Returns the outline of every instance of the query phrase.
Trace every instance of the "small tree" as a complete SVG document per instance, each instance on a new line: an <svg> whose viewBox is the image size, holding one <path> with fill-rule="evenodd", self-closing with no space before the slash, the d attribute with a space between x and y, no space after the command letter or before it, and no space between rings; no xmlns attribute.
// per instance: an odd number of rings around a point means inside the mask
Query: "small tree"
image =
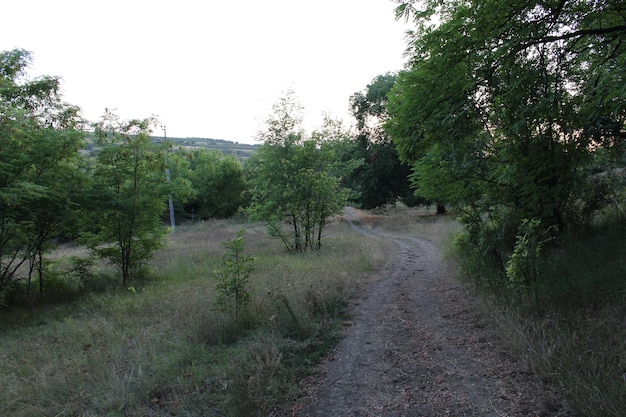
<svg viewBox="0 0 626 417"><path fill-rule="evenodd" d="M217 302L222 311L233 311L236 321L240 320L242 313L245 309L250 299L249 293L246 287L251 274L255 268L255 259L244 255L245 244L243 236L244 231L242 228L234 239L223 243L228 251L223 257L223 269L215 272L215 277L218 282L217 287L219 291Z"/></svg>
<svg viewBox="0 0 626 417"><path fill-rule="evenodd" d="M85 216L87 223L81 239L92 251L119 267L122 275L122 284L125 286L132 275L141 269L143 262L151 258L152 254L161 247L167 230L161 221L161 216L165 209L168 196L188 189L188 183L174 179L170 182L165 180L165 148L158 148L151 143L150 133L155 121L151 119L122 122L113 114L108 111L102 121L96 125L96 134L99 143L103 148L98 155L93 172L93 184L92 194L89 199L90 206Z"/></svg>
<svg viewBox="0 0 626 417"><path fill-rule="evenodd" d="M323 135L316 133L312 139L306 138L301 126L301 107L295 100L292 93L289 93L274 106L274 114L267 120L267 130L260 135L266 141L249 162L250 181L253 187L252 194L253 200L248 212L255 218L266 221L271 234L281 238L290 254L321 248L321 233L327 217L342 210L347 200L347 191L340 187L340 177L336 176L336 158L332 146L326 146ZM284 225L289 225L286 231Z"/></svg>

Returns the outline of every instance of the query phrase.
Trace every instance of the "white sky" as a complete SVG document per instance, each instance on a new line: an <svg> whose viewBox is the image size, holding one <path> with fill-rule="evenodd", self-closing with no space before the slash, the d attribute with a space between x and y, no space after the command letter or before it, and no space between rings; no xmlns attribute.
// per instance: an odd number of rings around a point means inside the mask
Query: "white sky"
<svg viewBox="0 0 626 417"><path fill-rule="evenodd" d="M348 111L349 97L366 86L376 75L403 68L406 24L394 20L393 10L396 4L390 0L99 0L17 0L3 3L0 30L0 51L21 48L32 51L34 60L28 74L61 76L65 101L80 107L88 120L97 121L107 108L115 109L122 118L141 118L156 115L171 137L206 137L251 143L271 111L271 106L291 87L305 109L305 126L309 131L320 126L323 111L352 124Z"/></svg>

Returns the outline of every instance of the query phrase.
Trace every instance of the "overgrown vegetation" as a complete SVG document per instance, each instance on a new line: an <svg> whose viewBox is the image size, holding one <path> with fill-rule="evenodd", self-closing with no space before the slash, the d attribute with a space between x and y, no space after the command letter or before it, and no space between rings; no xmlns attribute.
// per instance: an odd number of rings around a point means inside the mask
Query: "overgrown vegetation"
<svg viewBox="0 0 626 417"><path fill-rule="evenodd" d="M625 378L626 330L626 247L622 244L626 231L626 219L622 210L607 212L595 219L591 227L567 234L558 241L545 242L539 256L533 259L537 291L529 299L525 282L511 282L500 262L496 261L486 268L484 248L467 242L467 233L461 224L453 221L453 216L424 216L425 212L416 218L416 211L398 206L370 216L370 222L384 228L404 233L424 235L438 242L448 242L450 254L460 262L463 280L479 290L473 302L481 313L481 324L491 327L498 338L494 343L504 344L511 354L528 367L521 367L520 372L533 372L538 384L555 387L561 394L567 410L562 409L560 404L537 404L547 410L564 411L573 416L609 416L614 417L626 415L626 382ZM524 229L526 235L532 230Z"/></svg>
<svg viewBox="0 0 626 417"><path fill-rule="evenodd" d="M166 249L161 250L148 266L153 271L149 280L135 282L132 290L115 290L115 286L104 292L87 294L72 303L5 310L0 318L1 370L0 414L15 416L99 415L116 416L176 415L197 416L264 416L298 396L298 382L311 372L316 362L327 355L339 336L349 301L368 280L368 273L385 259L386 254L381 242L358 236L344 222L328 225L325 249L295 257L287 254L277 241L269 238L261 224L223 220L180 227ZM241 228L246 227L245 256L254 256L256 268L246 284L249 295L245 322L235 320L233 314L212 308L219 293L216 281L208 278L215 270L224 269L223 256L234 251L224 248L221 242L231 242ZM64 248L63 256L70 259L74 252Z"/></svg>
<svg viewBox="0 0 626 417"><path fill-rule="evenodd" d="M208 152L172 153L151 141L155 119L121 121L109 113L94 127L99 146L89 160L81 156L85 126L77 108L61 101L58 77L26 78L30 54L21 50L0 53L0 301L3 324L0 377L7 389L0 393L1 411L8 415L154 415L180 412L189 415L263 415L294 395L294 385L335 342L348 299L362 274L372 267L383 251L337 225L327 234L327 218L339 213L350 197L369 208L402 198L410 205L418 199L454 208L465 230L455 239L464 270L485 293L489 312L513 348L544 381L558 385L579 415L625 416L626 374L624 212L626 152L626 92L624 84L626 17L621 2L562 1L554 3L398 0L397 16L413 20L417 31L409 34L407 70L375 78L364 93L356 93L349 101L358 126L356 135L327 118L321 129L307 136L302 128L301 106L289 95L277 103L260 138L265 142L244 166L237 159ZM229 241L224 265L211 245L234 235L228 222L200 224L174 237L165 250L167 230L162 223L165 198L176 192L178 211L205 219L233 216L251 200L246 212L263 221L294 257L285 256L253 223L249 250L256 258L254 275L240 235ZM78 249L67 257L56 248L61 241L83 242L99 260ZM410 165L415 195L407 195L406 168L395 157ZM112 290L118 277L100 258L118 267L122 285ZM36 300L60 303L38 308ZM203 243L190 238L208 231ZM205 278L218 269L218 282Z"/></svg>
<svg viewBox="0 0 626 417"><path fill-rule="evenodd" d="M622 244L626 233L626 220L623 216L607 218L586 229L566 234L556 243L546 243L540 257L533 259L534 298L526 297L527 286L510 281L497 263L486 265L481 247L469 246L463 236L457 243L465 269L478 287L490 290L484 293L484 312L498 328L501 338L529 367L541 380L559 388L573 413L580 416L626 416L626 359L626 329L624 325L626 318L626 247Z"/></svg>

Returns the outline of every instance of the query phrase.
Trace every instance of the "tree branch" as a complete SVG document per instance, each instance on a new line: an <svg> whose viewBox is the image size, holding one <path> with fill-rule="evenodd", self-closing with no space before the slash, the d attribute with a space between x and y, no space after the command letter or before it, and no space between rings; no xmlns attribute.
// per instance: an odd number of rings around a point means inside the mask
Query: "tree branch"
<svg viewBox="0 0 626 417"><path fill-rule="evenodd" d="M617 32L622 32L626 33L626 25L616 26L607 28L589 29L583 29L568 33L556 36L548 36L532 39L524 43L522 43L518 50L522 50L535 45L549 43L564 40L568 40L573 38L594 35L604 35Z"/></svg>

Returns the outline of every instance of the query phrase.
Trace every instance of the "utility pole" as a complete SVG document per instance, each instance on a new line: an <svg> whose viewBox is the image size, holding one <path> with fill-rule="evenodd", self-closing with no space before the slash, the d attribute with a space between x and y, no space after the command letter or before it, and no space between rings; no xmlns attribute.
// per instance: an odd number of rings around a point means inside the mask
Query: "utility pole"
<svg viewBox="0 0 626 417"><path fill-rule="evenodd" d="M175 217L173 205L173 199L171 193L169 196L169 207L170 221L172 233L176 232L175 231ZM166 165L166 179L169 184L171 180L170 172L167 160L167 149L166 151L165 157ZM162 125L161 127L163 131L164 135L164 142L167 144L166 126Z"/></svg>

